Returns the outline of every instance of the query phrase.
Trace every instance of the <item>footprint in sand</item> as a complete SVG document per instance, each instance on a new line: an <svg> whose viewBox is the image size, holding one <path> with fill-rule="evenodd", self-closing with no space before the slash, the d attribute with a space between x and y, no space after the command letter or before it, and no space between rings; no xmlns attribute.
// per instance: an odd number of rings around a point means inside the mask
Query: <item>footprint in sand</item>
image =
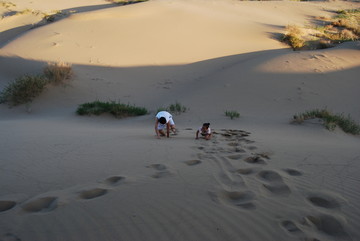
<svg viewBox="0 0 360 241"><path fill-rule="evenodd" d="M1 201L0 202L0 212L2 212L12 209L16 204L17 203L13 201L9 201L3 200Z"/></svg>
<svg viewBox="0 0 360 241"><path fill-rule="evenodd" d="M107 189L99 188L95 188L93 189L85 190L80 192L79 197L82 199L91 199L99 197L105 195L108 191Z"/></svg>
<svg viewBox="0 0 360 241"><path fill-rule="evenodd" d="M288 186L284 183L282 178L277 172L268 170L263 170L258 173L258 178L266 183L263 184L263 185L265 189L272 193L272 194L281 195L286 195L290 193L291 192Z"/></svg>
<svg viewBox="0 0 360 241"><path fill-rule="evenodd" d="M311 194L307 196L307 200L313 205L317 207L319 207L327 209L337 209L341 207L340 202L338 201L334 198L328 195L319 193L315 193L317 194Z"/></svg>
<svg viewBox="0 0 360 241"><path fill-rule="evenodd" d="M0 237L0 241L20 241L22 240L15 235L11 233L7 233L1 236Z"/></svg>
<svg viewBox="0 0 360 241"><path fill-rule="evenodd" d="M233 206L248 210L251 210L256 209L256 205L253 202L255 195L253 192L249 191L225 191L225 190L221 192L220 191L219 196L220 200L224 202Z"/></svg>
<svg viewBox="0 0 360 241"><path fill-rule="evenodd" d="M334 217L330 215L324 214L320 214L316 215L310 215L305 218L305 224L313 227L318 231L326 234L333 237L339 238L339 240L351 240L349 236L345 230L344 226L339 220Z"/></svg>
<svg viewBox="0 0 360 241"><path fill-rule="evenodd" d="M154 173L156 174L151 175L151 177L156 178L161 178L169 175L172 174L168 171L166 166L162 164L152 164L146 167L148 168L152 168L158 171L158 172Z"/></svg>
<svg viewBox="0 0 360 241"><path fill-rule="evenodd" d="M266 165L266 161L262 158L259 156L250 156L252 157L248 157L243 160L246 162L252 164L257 164Z"/></svg>
<svg viewBox="0 0 360 241"><path fill-rule="evenodd" d="M56 207L57 209L57 197L42 197L44 198L39 198L28 202L23 205L22 204L22 209L27 212L48 212L54 210Z"/></svg>
<svg viewBox="0 0 360 241"><path fill-rule="evenodd" d="M125 177L119 176L114 176L107 178L105 181L106 184L114 186L117 185L125 180Z"/></svg>
<svg viewBox="0 0 360 241"><path fill-rule="evenodd" d="M283 171L285 171L288 175L295 176L302 176L302 173L300 171L293 169L283 169Z"/></svg>
<svg viewBox="0 0 360 241"><path fill-rule="evenodd" d="M235 172L240 174L243 175L249 175L254 173L257 172L257 169L251 168L239 168L241 169L237 169Z"/></svg>
<svg viewBox="0 0 360 241"><path fill-rule="evenodd" d="M186 163L188 166L192 166L200 164L202 162L200 160L194 159L196 160L191 160L185 161L185 165Z"/></svg>
<svg viewBox="0 0 360 241"><path fill-rule="evenodd" d="M228 158L234 160L240 160L244 157L242 156L244 155L238 154L234 155L231 155L226 158Z"/></svg>
<svg viewBox="0 0 360 241"><path fill-rule="evenodd" d="M281 226L287 231L290 233L295 234L303 233L302 232L297 226L295 223L289 220L285 220L281 222Z"/></svg>

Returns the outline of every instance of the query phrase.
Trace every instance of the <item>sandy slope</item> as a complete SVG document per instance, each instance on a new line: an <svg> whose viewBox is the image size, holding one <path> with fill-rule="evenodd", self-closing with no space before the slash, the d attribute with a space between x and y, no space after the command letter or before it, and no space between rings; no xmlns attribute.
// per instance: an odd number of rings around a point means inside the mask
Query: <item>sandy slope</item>
<svg viewBox="0 0 360 241"><path fill-rule="evenodd" d="M9 109L4 105L0 106L0 162L0 240L255 240L359 240L360 234L357 225L360 213L359 178L360 164L359 137L346 134L339 130L328 132L316 121L300 125L288 124L292 115L308 109L325 107L337 113L349 114L360 123L359 97L360 49L358 42L348 43L326 50L294 52L274 39L290 23L302 24L311 22L313 16L331 16L333 10L360 7L356 2L259 2L172 0L168 1L157 0L123 7L105 8L106 2L78 0L49 2L35 0L31 3L36 10L75 9L79 12L54 23L25 31L13 27L22 25L19 17L0 20L2 30L0 47L0 89L19 75L40 73L47 61L65 61L73 64L74 78L64 86L52 86L31 104L31 113L27 113L24 106ZM108 116L94 117L78 117L74 112L79 104L97 99L121 101L147 107L152 113L145 116L120 120ZM168 139L156 140L153 129L155 110L178 101L189 108L187 112L174 117L180 133ZM206 120L216 132L212 141L195 140L195 130ZM224 116L224 110L238 110L242 117L233 121ZM27 4L17 1L17 9L28 8Z"/></svg>

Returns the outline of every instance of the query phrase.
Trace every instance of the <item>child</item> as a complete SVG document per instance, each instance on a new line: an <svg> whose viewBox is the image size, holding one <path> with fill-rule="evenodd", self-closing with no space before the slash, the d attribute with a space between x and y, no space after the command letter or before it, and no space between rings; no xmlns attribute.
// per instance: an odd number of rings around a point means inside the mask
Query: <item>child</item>
<svg viewBox="0 0 360 241"><path fill-rule="evenodd" d="M155 126L155 130L157 138L160 138L160 134L161 136L165 136L164 130L166 127L166 135L168 139L169 137L169 133L170 129L172 130L175 135L176 133L175 124L170 113L166 111L161 111L157 113L156 117Z"/></svg>
<svg viewBox="0 0 360 241"><path fill-rule="evenodd" d="M211 130L209 126L210 126L210 123L204 123L201 128L198 129L196 133L196 139L200 138L198 137L199 133L203 136L205 140L210 140L212 135Z"/></svg>

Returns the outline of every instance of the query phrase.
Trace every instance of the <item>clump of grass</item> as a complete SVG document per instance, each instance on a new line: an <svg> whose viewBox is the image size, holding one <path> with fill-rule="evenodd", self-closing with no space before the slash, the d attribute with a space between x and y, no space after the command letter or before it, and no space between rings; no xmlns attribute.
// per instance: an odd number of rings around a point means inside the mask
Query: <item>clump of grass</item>
<svg viewBox="0 0 360 241"><path fill-rule="evenodd" d="M64 63L50 63L45 67L43 71L44 75L48 80L49 83L56 84L62 83L64 81L68 79L70 79L73 74L71 65Z"/></svg>
<svg viewBox="0 0 360 241"><path fill-rule="evenodd" d="M37 75L33 76L29 75L24 75L15 79L15 81L9 83L3 90L0 94L0 103L6 103L10 106L15 106L32 102L34 98L41 94L45 89L47 84L58 84L62 82L67 79L71 78L72 74L72 70L70 65L65 64L61 64L53 63L55 64L50 64L44 68L42 75Z"/></svg>
<svg viewBox="0 0 360 241"><path fill-rule="evenodd" d="M295 25L288 25L286 28L286 34L284 35L282 40L287 43L295 50L297 50L303 48L305 45L305 40L304 40L301 35L302 33L301 28Z"/></svg>
<svg viewBox="0 0 360 241"><path fill-rule="evenodd" d="M122 118L131 116L135 116L144 115L148 113L147 109L146 109L142 107L138 107L127 104L123 104L119 102L112 101L108 102L102 102L97 100L97 101L86 103L79 105L78 109L77 109L76 113L80 115L100 115L104 113L109 113L113 115L117 118Z"/></svg>
<svg viewBox="0 0 360 241"><path fill-rule="evenodd" d="M236 111L225 111L225 116L231 117L230 118L230 119L239 118L240 116L240 114Z"/></svg>
<svg viewBox="0 0 360 241"><path fill-rule="evenodd" d="M293 121L295 123L302 123L306 120L318 118L323 120L324 124L324 125L327 129L333 131L338 125L344 132L349 133L356 135L360 134L360 125L351 119L350 115L346 116L342 114L333 114L329 111L325 109L317 109L313 110L307 111L306 112L295 115L294 114Z"/></svg>
<svg viewBox="0 0 360 241"><path fill-rule="evenodd" d="M43 76L40 75L36 76L25 75L16 79L5 87L5 88L0 94L0 103L6 103L10 106L14 106L27 103L32 102L34 98L38 96L44 90L47 83L47 79Z"/></svg>
<svg viewBox="0 0 360 241"><path fill-rule="evenodd" d="M167 111L171 112L175 114L180 114L185 112L189 109L180 103L176 101L174 104L171 104L167 107L159 107L157 110L157 112L163 111Z"/></svg>
<svg viewBox="0 0 360 241"><path fill-rule="evenodd" d="M294 25L290 25L286 27L286 32L283 36L282 40L290 45L294 50L307 49L317 49L333 47L337 44L342 43L348 41L356 41L360 39L360 9L351 9L349 10L343 10L337 11L337 15L333 19L322 17L315 18L323 23L318 26L304 27L302 32L300 27Z"/></svg>
<svg viewBox="0 0 360 241"><path fill-rule="evenodd" d="M177 102L174 103L176 104L171 104L168 108L169 111L172 112L176 114L180 114L181 113L186 112L187 108L188 107L183 106L181 103Z"/></svg>

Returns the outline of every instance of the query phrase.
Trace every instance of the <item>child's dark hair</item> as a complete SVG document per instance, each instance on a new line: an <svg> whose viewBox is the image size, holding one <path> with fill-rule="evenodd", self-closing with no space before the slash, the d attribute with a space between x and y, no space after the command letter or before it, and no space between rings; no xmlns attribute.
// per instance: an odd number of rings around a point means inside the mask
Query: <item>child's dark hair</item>
<svg viewBox="0 0 360 241"><path fill-rule="evenodd" d="M208 127L210 126L210 123L203 123L203 126Z"/></svg>
<svg viewBox="0 0 360 241"><path fill-rule="evenodd" d="M166 118L165 117L161 117L157 120L162 124L166 124Z"/></svg>

